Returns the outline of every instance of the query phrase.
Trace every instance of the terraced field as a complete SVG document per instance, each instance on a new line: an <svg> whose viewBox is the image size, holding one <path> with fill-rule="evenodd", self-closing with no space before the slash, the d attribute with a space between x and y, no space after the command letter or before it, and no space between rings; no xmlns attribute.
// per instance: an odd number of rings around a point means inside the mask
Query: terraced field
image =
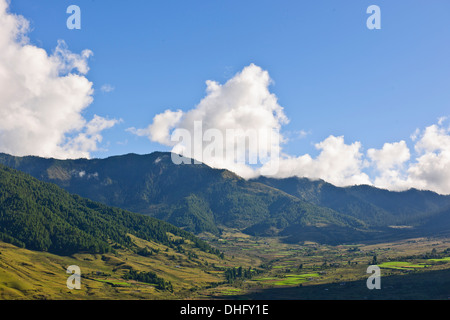
<svg viewBox="0 0 450 320"><path fill-rule="evenodd" d="M302 298L333 299L381 297L381 294L370 293L366 286L367 275L366 270L375 256L381 269L383 293L392 298L404 296L410 298L444 298L446 289L442 280L442 272L450 272L450 239L412 239L395 243L375 244L359 244L340 246L320 245L316 243L284 244L281 239L250 237L231 230L220 238L204 235L211 244L225 253L224 259L191 248L188 243L183 244L184 253L178 252L172 248L135 238L137 246L152 248L159 253L148 257L121 249L115 254L75 254L67 257L22 249L9 244L0 243L0 299L212 299L222 298L231 299L253 299L261 296L273 299L297 299ZM154 273L173 284L173 291L160 290L153 284L127 279L123 276L130 270ZM82 290L69 290L66 285L67 275L66 270L68 265L78 265L82 271ZM226 282L225 270L239 268L252 271L253 276L246 278L238 277L231 282ZM411 279L420 279L422 285L414 284Z"/></svg>
<svg viewBox="0 0 450 320"><path fill-rule="evenodd" d="M422 263L415 263L400 261L392 261L388 262L385 262L381 264L377 265L381 268L394 269L403 270L407 270L419 268L426 268L432 266Z"/></svg>
<svg viewBox="0 0 450 320"><path fill-rule="evenodd" d="M365 284L369 275L366 268L372 263L375 256L383 279L395 277L396 288L400 287L401 279L405 281L403 286L410 289L395 294L401 299L402 293L407 298L426 297L426 285L416 290L408 275L417 273L423 283L436 283L434 279L439 272L450 271L450 239L418 238L395 242L375 244L359 244L335 246L324 245L308 242L295 245L282 243L282 239L250 237L231 231L219 240L212 238L208 240L227 254L236 258L240 257L247 262L258 261L258 267L264 272L251 279L245 279L232 285L242 290L234 296L249 299L261 297L275 299L289 299L288 292L297 288L303 293L299 295L292 293L292 297L305 297L322 299L338 299L347 297L353 299L364 298L370 291ZM205 295L220 296L220 290L204 290ZM341 295L332 295L331 287L339 288ZM386 286L384 292L393 291L392 286ZM440 257L430 258L432 251ZM440 287L439 281L432 286ZM428 297L432 298L434 293L430 293ZM372 293L371 296L378 297Z"/></svg>

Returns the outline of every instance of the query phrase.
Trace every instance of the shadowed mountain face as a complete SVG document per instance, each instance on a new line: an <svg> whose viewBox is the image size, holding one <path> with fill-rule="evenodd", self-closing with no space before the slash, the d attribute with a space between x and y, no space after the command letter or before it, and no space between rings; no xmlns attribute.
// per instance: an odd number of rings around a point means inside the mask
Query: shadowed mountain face
<svg viewBox="0 0 450 320"><path fill-rule="evenodd" d="M166 233L172 234L189 240L202 250L206 251L217 252L195 236L168 223L154 218L112 207L71 194L54 184L42 182L22 172L0 165L0 241L8 242L18 246L40 251L47 251L58 254L67 255L78 252L102 253L114 251L113 246L125 247L130 249L135 247L129 235L135 236L142 239L168 245L172 242Z"/></svg>
<svg viewBox="0 0 450 320"><path fill-rule="evenodd" d="M394 192L365 185L348 187L344 188L338 187L320 180L312 180L297 177L282 179L276 179L265 177L260 177L252 181L259 182L286 192L291 195L319 206L327 207L339 212L347 214L351 216L362 220L373 226L386 226L390 224L397 225L401 224L418 225L430 215L450 206L450 196L445 196L429 191L421 191L414 189L402 192Z"/></svg>
<svg viewBox="0 0 450 320"><path fill-rule="evenodd" d="M186 164L176 165L172 162L170 153L155 152L147 155L130 154L102 159L55 160L36 157L15 157L0 153L0 163L25 172L41 180L54 183L72 193L112 206L156 217L195 233L208 232L219 234L221 227L233 227L255 235L284 235L291 241L311 240L327 243L339 243L383 238L389 236L426 233L422 226L429 225L439 229L434 219L446 222L449 218L446 208L450 207L450 197L426 191L411 190L404 192L391 192L367 186L340 188L324 182L297 178L281 179L261 178L247 181L227 170L214 169L202 164ZM392 229L390 225L407 225L415 228Z"/></svg>

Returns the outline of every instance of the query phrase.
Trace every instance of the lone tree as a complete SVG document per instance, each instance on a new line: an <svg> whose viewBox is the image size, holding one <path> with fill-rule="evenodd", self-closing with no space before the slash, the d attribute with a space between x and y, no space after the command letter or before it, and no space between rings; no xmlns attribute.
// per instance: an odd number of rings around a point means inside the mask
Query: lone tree
<svg viewBox="0 0 450 320"><path fill-rule="evenodd" d="M372 260L371 265L377 265L378 264L377 260L377 256L375 255L374 255Z"/></svg>

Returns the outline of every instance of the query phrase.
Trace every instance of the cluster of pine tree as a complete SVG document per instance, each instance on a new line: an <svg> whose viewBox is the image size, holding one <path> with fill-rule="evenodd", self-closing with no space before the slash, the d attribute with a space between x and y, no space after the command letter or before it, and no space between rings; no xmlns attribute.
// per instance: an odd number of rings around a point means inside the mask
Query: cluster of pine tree
<svg viewBox="0 0 450 320"><path fill-rule="evenodd" d="M131 270L123 276L124 279L129 280L133 280L154 285L158 290L168 291L173 292L173 287L170 281L167 281L162 278L157 276L156 273L152 272L139 272L135 270Z"/></svg>
<svg viewBox="0 0 450 320"><path fill-rule="evenodd" d="M133 235L148 241L154 241L171 247L175 246L169 234L188 240L197 248L203 251L219 255L219 251L190 233L160 220L147 216L126 211L122 209L107 206L69 193L53 184L42 182L22 172L0 165L0 240L33 250L50 252L61 255L68 255L78 252L103 253L114 252L114 246L118 245L129 248L135 248L129 235Z"/></svg>
<svg viewBox="0 0 450 320"><path fill-rule="evenodd" d="M259 273L260 273L260 271L256 269L252 269L250 266L247 270L241 266L237 268L229 268L225 270L225 276L226 280L228 283L232 283L238 280L246 279L250 279L255 275Z"/></svg>

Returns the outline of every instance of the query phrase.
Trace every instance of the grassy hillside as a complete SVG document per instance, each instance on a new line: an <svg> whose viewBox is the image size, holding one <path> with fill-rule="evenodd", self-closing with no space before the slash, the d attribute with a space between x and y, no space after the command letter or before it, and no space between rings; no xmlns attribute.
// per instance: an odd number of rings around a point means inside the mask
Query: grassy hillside
<svg viewBox="0 0 450 320"><path fill-rule="evenodd" d="M142 255L128 249L117 249L115 253L94 254L90 253L76 253L69 256L62 256L40 251L34 251L17 247L8 243L0 242L0 300L31 299L35 300L46 299L77 299L81 300L100 299L179 299L198 296L196 291L202 288L215 287L225 282L223 271L214 266L223 266L230 265L230 258L221 259L215 255L200 250L188 242L181 245L182 250L151 241L142 240L131 236L132 241L137 245L152 252L150 256ZM66 283L70 274L66 273L67 268L72 265L80 266L81 273L81 290L69 290ZM147 282L143 279L129 277L129 273L136 274L154 274L159 282L153 283ZM162 280L166 285L164 289L159 285Z"/></svg>
<svg viewBox="0 0 450 320"><path fill-rule="evenodd" d="M228 229L220 239L211 235L210 241L227 253L224 259L197 249L188 242L179 245L183 250L130 236L132 240L138 247L153 251L149 257L126 249L119 249L114 253L95 254L79 253L68 256L60 256L45 252L28 250L0 242L0 300L13 299L170 299L287 299L291 300L324 299L448 299L448 276L450 268L450 240L424 238L372 245L328 246L310 242L302 244L287 244L274 237L254 237ZM367 266L372 263L375 255L382 270L381 290L368 290L366 286ZM71 290L66 287L67 277L66 268L71 265L78 265L81 270L81 290ZM148 283L145 277L129 278L130 273L140 275L153 274L171 285L162 290L156 283ZM253 276L246 277L247 270L252 270ZM226 281L230 274L236 275L230 281Z"/></svg>

